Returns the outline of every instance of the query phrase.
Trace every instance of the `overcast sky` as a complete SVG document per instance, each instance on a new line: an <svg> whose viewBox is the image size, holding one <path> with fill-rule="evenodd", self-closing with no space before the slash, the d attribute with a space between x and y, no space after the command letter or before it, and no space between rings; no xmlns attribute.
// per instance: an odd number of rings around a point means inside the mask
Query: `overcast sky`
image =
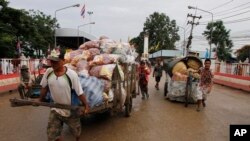
<svg viewBox="0 0 250 141"><path fill-rule="evenodd" d="M55 11L58 9L75 4L79 4L82 6L75 8L70 8L56 12L57 18L61 28L76 28L80 25L91 22L95 22L95 25L87 25L80 28L80 29L97 37L104 35L118 41L121 39L125 42L130 38L137 37L142 30L147 17L156 11L156 12L165 13L172 20L176 20L178 25L184 27L186 31L185 37L188 38L190 31L190 26L187 26L187 14L190 13L194 14L196 10L188 9L188 5L194 6L206 11L212 12L214 16L214 20L224 18L223 21L226 22L233 21L246 18L250 19L250 0L9 0L9 6L14 8L27 10L32 9L41 11L48 15L54 16ZM225 24L226 28L231 30L231 35L235 45L234 49L240 47L246 43L246 41L250 42L250 20L246 21L228 24ZM192 43L192 49L199 50L204 50L209 47L206 40L202 38L202 33L205 29L205 25L199 25L194 28L193 33L195 37ZM199 22L205 24L212 19L210 14L206 12L197 11L197 15L201 15L203 18L199 20ZM80 12L84 3L86 6L85 19L80 16ZM181 37L181 42L177 43L177 47L181 46L184 34L183 30L180 28L179 34ZM87 11L92 11L94 14L88 15ZM234 38L237 37L242 37L246 36L249 38Z"/></svg>

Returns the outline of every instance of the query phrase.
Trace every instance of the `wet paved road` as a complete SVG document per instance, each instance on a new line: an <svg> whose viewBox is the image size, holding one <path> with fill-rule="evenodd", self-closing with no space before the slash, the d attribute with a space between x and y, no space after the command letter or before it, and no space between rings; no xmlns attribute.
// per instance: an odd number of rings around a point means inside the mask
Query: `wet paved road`
<svg viewBox="0 0 250 141"><path fill-rule="evenodd" d="M229 141L229 124L250 124L250 94L246 92L218 85L215 85L211 95L209 96L206 109L196 113L196 105L191 105L187 108L185 108L183 103L172 102L163 98L163 79L159 91L155 90L154 86L154 82L151 76L149 93L150 91L150 97L148 100L142 101L140 97L133 99L133 110L130 118L126 118L120 115L111 117L106 115L101 115L84 119L83 124L82 141L190 141ZM14 92L11 94L0 95L0 141L47 141L46 130L49 109L45 107L34 107L30 106L26 107L10 108L8 100L10 98L17 97L17 93ZM74 140L68 128L65 126L63 134L66 141L72 141Z"/></svg>

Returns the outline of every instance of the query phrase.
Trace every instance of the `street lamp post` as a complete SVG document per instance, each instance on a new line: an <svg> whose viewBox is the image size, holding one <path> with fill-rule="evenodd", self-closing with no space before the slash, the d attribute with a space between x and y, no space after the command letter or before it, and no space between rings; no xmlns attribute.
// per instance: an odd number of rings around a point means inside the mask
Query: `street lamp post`
<svg viewBox="0 0 250 141"><path fill-rule="evenodd" d="M184 52L185 54L184 48L185 50L185 37L186 29L184 27L180 26L177 26L183 29L184 33L184 38L183 51L183 56L185 55Z"/></svg>
<svg viewBox="0 0 250 141"><path fill-rule="evenodd" d="M212 19L211 27L212 25L210 35L211 36L210 39L209 46L210 44L209 53L209 58L211 58L211 51L212 39L213 25L213 13L199 8L191 6L188 6L189 9L194 9L198 10L209 13L210 15L211 13Z"/></svg>
<svg viewBox="0 0 250 141"><path fill-rule="evenodd" d="M95 24L95 22L88 22L90 23L83 24L78 26L77 28L77 32L78 44L78 48L79 46L79 28L83 26L91 24Z"/></svg>
<svg viewBox="0 0 250 141"><path fill-rule="evenodd" d="M79 4L76 4L62 8L56 10L54 14L55 20L56 18L56 14L57 12L68 8L74 7L78 7L81 5ZM55 48L57 46L56 33L56 26L55 28L55 34L54 32L55 40L55 44L54 42Z"/></svg>

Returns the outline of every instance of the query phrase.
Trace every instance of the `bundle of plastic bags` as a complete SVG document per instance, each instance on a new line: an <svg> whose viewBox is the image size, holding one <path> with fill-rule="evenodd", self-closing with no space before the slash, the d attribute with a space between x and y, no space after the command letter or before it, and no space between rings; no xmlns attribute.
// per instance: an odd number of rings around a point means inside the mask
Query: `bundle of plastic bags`
<svg viewBox="0 0 250 141"><path fill-rule="evenodd" d="M92 109L94 106L98 106L102 104L103 102L103 97L104 83L100 80L95 77L83 75L79 75L79 79L85 95L87 99L88 103Z"/></svg>
<svg viewBox="0 0 250 141"><path fill-rule="evenodd" d="M113 100L114 93L111 87L112 82L112 77L115 68L118 64L118 72L124 81L124 74L122 68L119 64L122 63L131 63L131 64L135 63L135 58L139 55L135 52L135 48L126 43L117 42L105 36L101 36L98 40L89 41L79 46L79 49L75 50L68 51L65 55L65 59L67 63L66 66L74 70L78 73L84 92L91 107L97 106L103 103L104 99Z"/></svg>

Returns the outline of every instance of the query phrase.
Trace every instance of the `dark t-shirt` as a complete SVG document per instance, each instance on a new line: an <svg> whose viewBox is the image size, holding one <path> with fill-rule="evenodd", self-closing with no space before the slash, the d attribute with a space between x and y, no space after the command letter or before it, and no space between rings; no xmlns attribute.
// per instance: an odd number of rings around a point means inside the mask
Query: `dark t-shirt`
<svg viewBox="0 0 250 141"><path fill-rule="evenodd" d="M162 76L162 72L163 68L161 65L156 65L154 69L155 78L156 77L161 77Z"/></svg>

